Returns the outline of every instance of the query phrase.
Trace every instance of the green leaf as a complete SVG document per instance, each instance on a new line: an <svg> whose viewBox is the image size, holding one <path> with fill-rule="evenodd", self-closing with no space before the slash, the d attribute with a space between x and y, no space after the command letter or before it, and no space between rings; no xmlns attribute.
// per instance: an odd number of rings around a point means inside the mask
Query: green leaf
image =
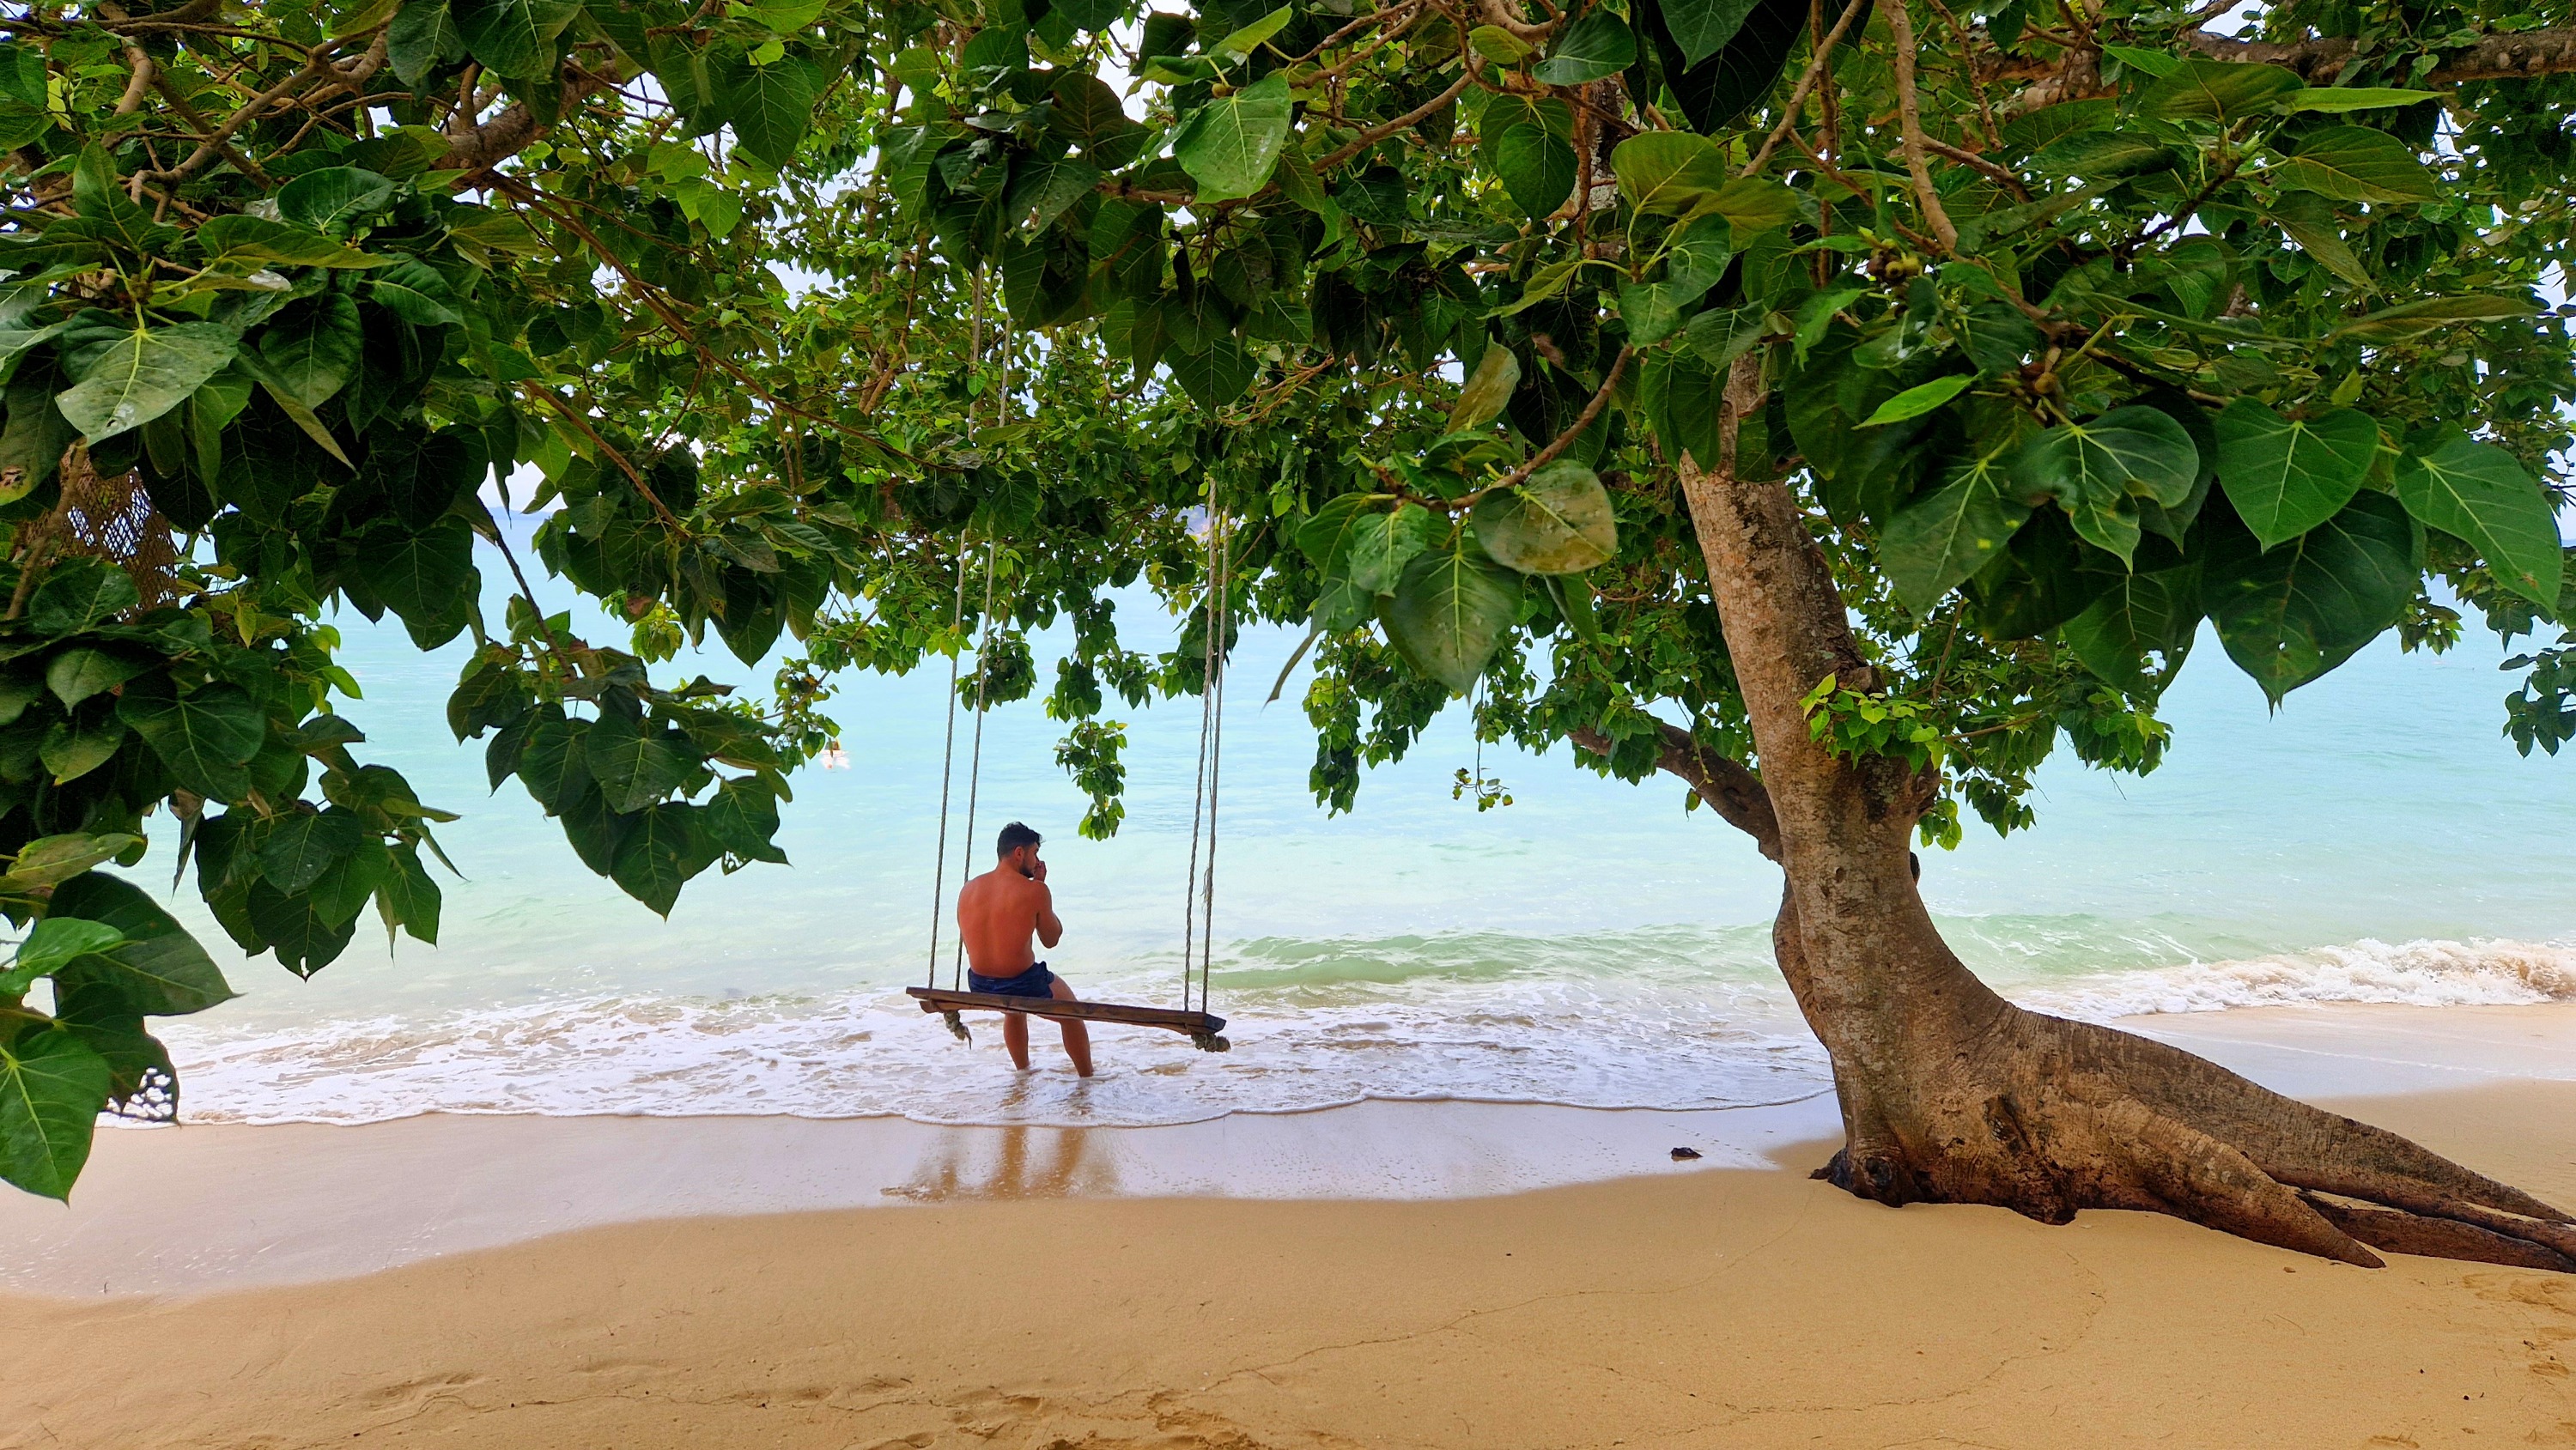
<svg viewBox="0 0 2576 1450"><path fill-rule="evenodd" d="M354 934L354 916L334 922L327 904L311 892L292 896L281 893L263 879L250 883L247 900L249 922L282 964L299 976L308 978L338 958Z"/></svg>
<svg viewBox="0 0 2576 1450"><path fill-rule="evenodd" d="M1759 304L1729 310L1712 308L1695 315L1685 333L1687 344L1711 370L1722 375L1738 357L1760 343L1768 330L1768 310Z"/></svg>
<svg viewBox="0 0 2576 1450"><path fill-rule="evenodd" d="M111 342L89 354L74 386L56 396L61 414L93 444L158 418L185 399L234 358L239 341L231 331L214 323L188 322L160 328L121 330ZM62 344L67 353L75 345L68 335Z"/></svg>
<svg viewBox="0 0 2576 1450"><path fill-rule="evenodd" d="M1637 53L1636 39L1626 23L1606 8L1593 7L1563 33L1552 55L1531 69L1532 78L1551 86L1578 86L1614 75L1636 62Z"/></svg>
<svg viewBox="0 0 2576 1450"><path fill-rule="evenodd" d="M414 642L424 649L435 648L455 637L474 614L481 576L472 563L472 534L465 522L451 517L420 533L382 541L364 556L369 582L379 598L401 617Z"/></svg>
<svg viewBox="0 0 2576 1450"><path fill-rule="evenodd" d="M279 891L290 895L309 889L327 870L357 850L364 830L355 814L336 808L320 813L292 810L281 813L273 822L258 852L261 874Z"/></svg>
<svg viewBox="0 0 2576 1450"><path fill-rule="evenodd" d="M1937 410L1977 381L1975 374L1954 374L1906 389L1878 406L1859 426L1877 426L1909 420Z"/></svg>
<svg viewBox="0 0 2576 1450"><path fill-rule="evenodd" d="M86 775L112 758L124 742L127 731L113 713L57 720L51 725L39 746L39 758L57 786Z"/></svg>
<svg viewBox="0 0 2576 1450"><path fill-rule="evenodd" d="M0 1044L0 1178L26 1191L65 1201L88 1156L97 1117L107 1100L113 1074L106 1059L67 1030L52 1027Z"/></svg>
<svg viewBox="0 0 2576 1450"><path fill-rule="evenodd" d="M2059 176L2105 179L2140 175L2172 169L2179 160L2172 146L2151 136L2102 131L2088 131L2067 136L2037 151L2028 162L2032 169Z"/></svg>
<svg viewBox="0 0 2576 1450"><path fill-rule="evenodd" d="M1197 184L1196 199L1200 204L1250 196L1268 182L1289 131L1293 104L1284 72L1273 72L1248 86L1200 105L1183 120L1172 141L1173 156Z"/></svg>
<svg viewBox="0 0 2576 1450"><path fill-rule="evenodd" d="M387 32L390 64L404 85L417 88L428 73L440 64L460 59L466 54L465 43L453 17L449 0L410 0L392 19Z"/></svg>
<svg viewBox="0 0 2576 1450"><path fill-rule="evenodd" d="M793 158L811 123L813 109L827 79L819 67L800 57L786 57L763 66L750 66L725 74L723 109L743 148L772 167L783 167Z"/></svg>
<svg viewBox="0 0 2576 1450"><path fill-rule="evenodd" d="M141 844L145 838L127 833L113 832L96 834L68 833L37 838L21 848L1 881L8 889L23 893L57 885L102 862L112 859Z"/></svg>
<svg viewBox="0 0 2576 1450"><path fill-rule="evenodd" d="M2152 78L2161 79L2172 75L2183 63L2184 58L2161 52L2123 45L2105 44L2101 47L2105 55Z"/></svg>
<svg viewBox="0 0 2576 1450"><path fill-rule="evenodd" d="M1517 613L1521 590L1520 577L1487 558L1481 550L1468 551L1462 539L1456 547L1418 556L1408 565L1393 595L1381 609L1388 636L1417 670L1461 696L1473 687Z"/></svg>
<svg viewBox="0 0 2576 1450"><path fill-rule="evenodd" d="M2325 674L2396 622L2418 589L2421 557L2420 534L2396 499L2365 490L2331 520L2278 547L2263 551L2249 533L2231 532L2222 539L2207 568L2205 602L2227 652L2276 705L2290 691Z"/></svg>
<svg viewBox="0 0 2576 1450"><path fill-rule="evenodd" d="M1163 359L1186 394L1201 408L1212 411L1241 396L1257 373L1257 364L1233 337L1217 337L1200 353L1171 352Z"/></svg>
<svg viewBox="0 0 2576 1450"><path fill-rule="evenodd" d="M1007 209L1015 222L1032 235L1045 230L1083 197L1092 193L1102 174L1101 168L1089 161L1067 156L1044 162L1024 161L1014 169Z"/></svg>
<svg viewBox="0 0 2576 1450"><path fill-rule="evenodd" d="M610 709L592 722L584 740L584 764L611 809L625 815L639 811L663 799L684 782L697 762L684 745L684 739L657 724Z"/></svg>
<svg viewBox="0 0 2576 1450"><path fill-rule="evenodd" d="M2373 87L2311 87L2286 94L2280 103L2283 110L2298 112L2340 113L2414 105L2441 99L2440 92Z"/></svg>
<svg viewBox="0 0 2576 1450"><path fill-rule="evenodd" d="M1578 178L1578 160L1571 145L1541 123L1525 120L1505 127L1487 148L1489 162L1516 207L1533 219L1544 219L1564 205Z"/></svg>
<svg viewBox="0 0 2576 1450"><path fill-rule="evenodd" d="M1469 43L1479 55L1499 64L1514 65L1533 52L1531 47L1497 24L1482 24L1469 31Z"/></svg>
<svg viewBox="0 0 2576 1450"><path fill-rule="evenodd" d="M1612 160L1622 194L1636 211L1646 214L1681 216L1720 191L1730 180L1722 147L1707 138L1682 132L1650 131L1624 140L1614 150Z"/></svg>
<svg viewBox="0 0 2576 1450"><path fill-rule="evenodd" d="M2148 701L2157 698L2179 669L2193 641L2201 614L2198 566L2186 566L2125 576L2061 629L2061 637L2087 667L2100 678ZM2150 660L2160 655L2160 668L2149 669Z"/></svg>
<svg viewBox="0 0 2576 1450"><path fill-rule="evenodd" d="M307 172L288 182L277 194L278 209L283 218L327 233L381 210L392 202L394 183L376 172L354 167L333 167Z"/></svg>
<svg viewBox="0 0 2576 1450"><path fill-rule="evenodd" d="M2378 283L2341 238L2341 224L2328 203L2313 193L2293 191L2284 193L2272 209L2271 217L2294 242L2327 271L2365 292L2375 291Z"/></svg>
<svg viewBox="0 0 2576 1450"><path fill-rule="evenodd" d="M421 861L417 847L405 844L391 851L391 865L379 887L379 910L387 921L389 933L397 925L419 941L436 944L443 900L442 892Z"/></svg>
<svg viewBox="0 0 2576 1450"><path fill-rule="evenodd" d="M358 369L364 337L357 305L347 294L335 292L281 314L259 335L257 354L262 380L308 410L317 409L345 386Z"/></svg>
<svg viewBox="0 0 2576 1450"><path fill-rule="evenodd" d="M1344 569L1357 588L1374 595L1393 592L1413 560L1439 541L1445 526L1443 519L1417 504L1403 503L1390 512L1371 512L1360 515L1354 526L1344 558Z"/></svg>
<svg viewBox="0 0 2576 1450"><path fill-rule="evenodd" d="M1210 54L1226 54L1242 58L1249 58L1256 49L1268 41L1287 25L1293 17L1294 5L1282 5L1263 17L1228 34L1207 49Z"/></svg>
<svg viewBox="0 0 2576 1450"><path fill-rule="evenodd" d="M1687 67L1696 67L1735 36L1754 7L1754 0L1663 0L1661 12L1664 23L1683 53Z"/></svg>
<svg viewBox="0 0 2576 1450"><path fill-rule="evenodd" d="M773 842L780 823L775 796L769 787L755 778L745 777L726 781L711 798L697 822L710 843L740 860L788 864L788 857Z"/></svg>
<svg viewBox="0 0 2576 1450"><path fill-rule="evenodd" d="M556 39L580 12L579 0L450 0L450 8L459 39L472 57L497 75L519 80L538 80L552 75L556 64Z"/></svg>
<svg viewBox="0 0 2576 1450"><path fill-rule="evenodd" d="M628 824L615 852L609 875L622 890L666 918L684 883L713 859L695 820L702 808L682 802L667 802L641 810Z"/></svg>
<svg viewBox="0 0 2576 1450"><path fill-rule="evenodd" d="M2295 72L2273 65L2192 58L2147 88L2138 101L2138 112L2151 117L2232 122L2268 109L2282 97L2304 89L2304 82Z"/></svg>
<svg viewBox="0 0 2576 1450"><path fill-rule="evenodd" d="M45 637L59 637L86 631L139 604L139 594L132 579L121 569L95 559L80 557L57 563L31 597L25 621L34 632Z"/></svg>
<svg viewBox="0 0 2576 1450"><path fill-rule="evenodd" d="M2304 137L2297 152L2265 173L2276 185L2306 190L2341 201L2386 203L2429 202L2440 197L2440 180L2422 163L2413 147L2386 132L2362 126L2336 126Z"/></svg>
<svg viewBox="0 0 2576 1450"><path fill-rule="evenodd" d="M2493 294L2463 294L2430 298L2383 309L2338 327L2329 337L2377 347L2403 341L2464 321L2528 319L2538 311L2528 297Z"/></svg>
<svg viewBox="0 0 2576 1450"><path fill-rule="evenodd" d="M369 294L373 301L418 327L460 324L463 317L456 307L456 301L444 278L432 267L417 260L403 260L384 270L369 282Z"/></svg>
<svg viewBox="0 0 2576 1450"><path fill-rule="evenodd" d="M96 649L76 648L62 651L47 663L46 685L66 707L75 706L94 695L118 686L142 671L142 666L126 659Z"/></svg>
<svg viewBox="0 0 2576 1450"><path fill-rule="evenodd" d="M2233 506L2261 545L2267 549L2300 534L2340 512L2367 479L2379 445L2376 421L2354 409L2339 409L2312 420L2290 420L2254 398L2239 397L2215 417L2218 480Z"/></svg>
<svg viewBox="0 0 2576 1450"><path fill-rule="evenodd" d="M111 928L123 938L121 944L81 957L57 973L57 984L108 991L128 1010L145 1015L184 1015L206 1009L235 996L213 959L181 924L146 893L121 878L94 871L73 877L57 888L49 905L49 916L73 916Z"/></svg>
<svg viewBox="0 0 2576 1450"><path fill-rule="evenodd" d="M1480 542L1495 561L1523 573L1547 575L1577 574L1616 557L1618 542L1614 512L1608 494L1591 468L1562 458L1543 467L1514 489L1488 494L1471 509L1470 520Z"/></svg>
<svg viewBox="0 0 2576 1450"><path fill-rule="evenodd" d="M217 801L239 801L247 796L250 784L245 767L265 739L265 715L241 688L223 683L204 685L185 695L178 694L165 676L153 675L129 684L118 699L117 714L152 748L184 788Z"/></svg>
<svg viewBox="0 0 2576 1450"><path fill-rule="evenodd" d="M20 945L8 969L0 974L0 997L20 997L36 979L49 976L77 958L120 945L127 939L121 931L104 923L60 915L51 915L37 922Z"/></svg>
<svg viewBox="0 0 2576 1450"><path fill-rule="evenodd" d="M336 269L363 269L384 266L394 259L364 252L310 227L243 214L224 214L209 219L197 229L196 238L209 254L209 269L242 274L269 265L317 266Z"/></svg>
<svg viewBox="0 0 2576 1450"><path fill-rule="evenodd" d="M2468 542L2477 549L2499 583L2550 611L2556 609L2562 583L2563 553L2551 498L2509 452L2492 445L2456 438L2431 455L2402 458L2395 472L2395 497L2422 523Z"/></svg>
<svg viewBox="0 0 2576 1450"><path fill-rule="evenodd" d="M2115 512L2121 500L2135 495L2169 507L2179 505L2190 495L2199 467L2198 450L2180 423L2156 408L2131 404L2079 423L2071 423L2035 434L2011 467L2011 477L2026 497L2054 497L2078 518L2088 509L2101 514Z"/></svg>
<svg viewBox="0 0 2576 1450"><path fill-rule="evenodd" d="M1619 313L1627 328L1628 343L1645 348L1663 340L1681 326L1683 310L1699 300L1706 290L1705 284L1686 285L1670 282L1640 283L1622 282L1618 285Z"/></svg>
<svg viewBox="0 0 2576 1450"><path fill-rule="evenodd" d="M1474 373L1468 377L1447 419L1450 433L1456 434L1481 429L1501 414L1520 380L1521 371L1517 356L1503 344L1489 341Z"/></svg>
<svg viewBox="0 0 2576 1450"><path fill-rule="evenodd" d="M1919 613L1929 613L1951 590L1985 568L2003 550L2031 513L2030 505L2007 492L2005 472L1995 456L1955 463L1940 488L1891 516L1881 536L1880 559L1902 603Z"/></svg>

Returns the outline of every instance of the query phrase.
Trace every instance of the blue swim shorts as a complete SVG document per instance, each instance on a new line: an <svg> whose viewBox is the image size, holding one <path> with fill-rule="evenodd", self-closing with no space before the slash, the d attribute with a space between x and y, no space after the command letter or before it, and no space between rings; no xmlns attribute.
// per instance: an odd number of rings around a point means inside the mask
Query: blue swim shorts
<svg viewBox="0 0 2576 1450"><path fill-rule="evenodd" d="M969 990L975 993L1030 998L1051 998L1055 978L1045 962L1038 962L1027 970L1014 976L996 978L969 971L967 979Z"/></svg>

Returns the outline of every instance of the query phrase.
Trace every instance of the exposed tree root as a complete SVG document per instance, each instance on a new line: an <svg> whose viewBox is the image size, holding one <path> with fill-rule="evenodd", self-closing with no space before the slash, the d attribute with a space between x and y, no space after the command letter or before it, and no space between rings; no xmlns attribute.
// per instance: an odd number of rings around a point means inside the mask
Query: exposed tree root
<svg viewBox="0 0 2576 1450"><path fill-rule="evenodd" d="M2576 1227L2564 1212L2380 1129L2283 1097L2197 1056L2137 1036L2026 1011L1997 1000L1976 1031L1940 1054L1907 1054L1902 1066L1835 1063L1851 1139L1816 1176L1875 1201L1977 1203L2007 1207L2049 1223L2065 1223L2083 1208L2123 1208L2167 1213L2264 1243L2371 1268L2383 1263L2371 1249L2576 1273Z"/></svg>

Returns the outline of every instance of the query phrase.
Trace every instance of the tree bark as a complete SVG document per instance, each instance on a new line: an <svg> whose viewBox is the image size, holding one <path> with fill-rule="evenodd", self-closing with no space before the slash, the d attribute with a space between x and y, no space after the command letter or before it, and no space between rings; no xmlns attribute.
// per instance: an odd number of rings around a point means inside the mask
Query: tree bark
<svg viewBox="0 0 2576 1450"><path fill-rule="evenodd" d="M1735 427L1763 399L1758 352L1735 365L1721 409L1719 458L1707 470L1685 455L1679 470L1761 762L1759 781L1668 728L1660 760L1781 862L1787 883L1774 937L1783 976L1831 1059L1847 1142L1818 1176L1880 1203L1989 1203L2061 1224L2085 1207L2166 1212L2267 1243L2371 1267L2381 1261L2366 1247L2576 1270L2576 1227L2565 1213L2388 1133L2284 1098L2200 1058L2133 1035L2019 1009L1986 987L1946 946L1920 898L1909 864L1911 831L1937 795L1937 779L1891 758L1843 759L1812 737L1801 701L1829 673L1850 689L1878 687L1802 507L1786 483L1735 477Z"/></svg>

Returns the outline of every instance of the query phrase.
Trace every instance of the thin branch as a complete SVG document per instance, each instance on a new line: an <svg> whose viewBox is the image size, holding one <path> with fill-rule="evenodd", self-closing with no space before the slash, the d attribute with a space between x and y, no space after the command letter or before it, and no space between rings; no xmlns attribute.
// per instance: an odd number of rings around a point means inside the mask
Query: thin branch
<svg viewBox="0 0 2576 1450"><path fill-rule="evenodd" d="M523 381L520 386L524 395L544 403L586 436L594 447L614 462L667 526L678 532L686 529L656 495L630 460L603 439L587 419L548 388L540 386L533 381Z"/></svg>
<svg viewBox="0 0 2576 1450"><path fill-rule="evenodd" d="M1380 141L1422 121L1454 101L1470 85L1473 66L1462 62L1462 74L1458 80L1432 100L1394 120L1364 131L1352 142L1332 152L1314 164L1313 169L1319 176L1349 160Z"/></svg>
<svg viewBox="0 0 2576 1450"><path fill-rule="evenodd" d="M1889 24L1894 58L1894 77L1898 92L1902 147L1920 208L1944 255L1957 253L1958 231L1946 212L1933 185L1925 154L1916 69L1916 41L1907 0L1879 0L1878 8Z"/></svg>
<svg viewBox="0 0 2576 1450"><path fill-rule="evenodd" d="M1516 486L1563 454L1604 411L1626 366L1636 350L1633 345L1622 348L1600 387L1571 425L1530 459L1492 484L1451 501L1452 510L1463 510L1484 497Z"/></svg>
<svg viewBox="0 0 2576 1450"><path fill-rule="evenodd" d="M1797 117L1808 96L1828 70L1833 52L1856 19L1870 5L1870 0L1851 0L1836 23L1817 44L1810 62L1782 108L1781 119L1756 154L1738 174L1747 177L1757 174L1795 127Z"/></svg>

